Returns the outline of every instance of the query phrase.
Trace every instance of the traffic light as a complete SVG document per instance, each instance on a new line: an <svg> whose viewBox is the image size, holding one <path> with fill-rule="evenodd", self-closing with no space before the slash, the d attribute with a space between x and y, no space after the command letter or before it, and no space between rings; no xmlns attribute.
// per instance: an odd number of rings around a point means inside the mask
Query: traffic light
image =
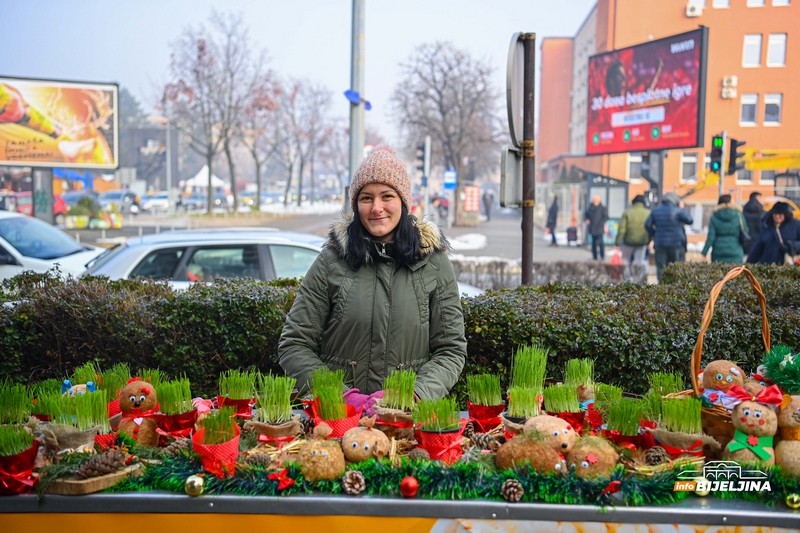
<svg viewBox="0 0 800 533"><path fill-rule="evenodd" d="M735 174L738 170L743 169L745 165L744 160L740 161L745 155L745 153L738 151L739 147L745 145L747 141L740 141L734 138L730 138L727 173L728 175Z"/></svg>
<svg viewBox="0 0 800 533"><path fill-rule="evenodd" d="M426 144L423 142L417 144L415 154L416 158L415 163L415 167L421 174L423 177L425 174L426 148Z"/></svg>
<svg viewBox="0 0 800 533"><path fill-rule="evenodd" d="M713 172L722 175L722 166L724 146L724 139L722 135L717 135L712 138L712 143L710 167L711 172Z"/></svg>

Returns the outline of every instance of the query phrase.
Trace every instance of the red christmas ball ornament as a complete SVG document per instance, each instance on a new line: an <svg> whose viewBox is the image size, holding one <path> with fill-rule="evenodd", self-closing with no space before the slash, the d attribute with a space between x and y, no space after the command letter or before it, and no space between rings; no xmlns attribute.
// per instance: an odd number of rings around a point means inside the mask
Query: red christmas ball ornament
<svg viewBox="0 0 800 533"><path fill-rule="evenodd" d="M414 476L408 476L403 478L400 485L400 491L403 496L407 498L412 498L416 496L418 492L419 486L419 482Z"/></svg>

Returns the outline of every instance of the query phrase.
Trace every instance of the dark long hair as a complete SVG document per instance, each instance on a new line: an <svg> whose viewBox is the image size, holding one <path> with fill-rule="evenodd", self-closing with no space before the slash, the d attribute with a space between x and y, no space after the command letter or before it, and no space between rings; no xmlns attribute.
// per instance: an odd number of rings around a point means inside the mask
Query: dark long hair
<svg viewBox="0 0 800 533"><path fill-rule="evenodd" d="M420 236L415 224L416 219L408 214L407 208L403 205L400 220L395 230L394 240L391 245L387 247L387 253L400 265L409 265L421 256L421 243ZM378 255L375 243L376 239L363 227L358 213L354 213L353 219L347 229L347 247L345 259L350 267L355 271L365 264L369 253L375 261Z"/></svg>

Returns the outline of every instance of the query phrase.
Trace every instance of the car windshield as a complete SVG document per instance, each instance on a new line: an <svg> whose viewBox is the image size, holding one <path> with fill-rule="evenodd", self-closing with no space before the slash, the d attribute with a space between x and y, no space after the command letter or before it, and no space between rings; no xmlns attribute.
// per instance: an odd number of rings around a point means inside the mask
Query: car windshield
<svg viewBox="0 0 800 533"><path fill-rule="evenodd" d="M4 239L21 254L28 257L44 260L55 259L83 251L83 247L68 235L60 230L38 219L20 216L0 219L0 236Z"/></svg>
<svg viewBox="0 0 800 533"><path fill-rule="evenodd" d="M100 198L104 200L118 200L122 198L123 196L123 192L121 191L108 191L110 192L103 193Z"/></svg>

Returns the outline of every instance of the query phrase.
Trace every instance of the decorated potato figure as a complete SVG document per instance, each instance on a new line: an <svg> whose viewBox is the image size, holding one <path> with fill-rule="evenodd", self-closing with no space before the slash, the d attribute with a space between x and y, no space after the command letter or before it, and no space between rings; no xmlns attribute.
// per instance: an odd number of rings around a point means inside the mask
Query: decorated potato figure
<svg viewBox="0 0 800 533"><path fill-rule="evenodd" d="M388 454L391 447L391 443L386 435L381 431L373 429L377 417L361 418L362 426L350 429L342 436L341 443L344 456L347 461L352 463L364 461L370 458L382 458Z"/></svg>
<svg viewBox="0 0 800 533"><path fill-rule="evenodd" d="M324 480L335 480L343 475L346 467L345 460L339 440L326 440L333 430L328 424L323 422L314 427L313 431L315 438L306 442L301 449L297 459L302 473L306 479L312 482Z"/></svg>
<svg viewBox="0 0 800 533"><path fill-rule="evenodd" d="M339 441L331 440L314 439L307 442L301 450L298 458L299 466L305 478L312 482L324 480L333 480L337 479L343 475L346 467L345 460Z"/></svg>
<svg viewBox="0 0 800 533"><path fill-rule="evenodd" d="M501 445L496 454L495 460L498 470L506 470L528 463L534 469L540 472L550 473L557 472L563 473L567 469L562 455L555 451L544 435L536 432L519 434Z"/></svg>
<svg viewBox="0 0 800 533"><path fill-rule="evenodd" d="M526 433L537 431L544 436L547 443L554 450L559 453L564 454L568 453L573 447L575 443L577 435L571 425L563 419L549 415L542 415L530 418L525 422L523 430Z"/></svg>
<svg viewBox="0 0 800 533"><path fill-rule="evenodd" d="M146 446L158 446L158 436L156 432L157 424L152 415L156 413L157 399L155 390L151 384L134 378L120 391L120 406L122 417L119 427L119 431L130 436L140 444Z"/></svg>
<svg viewBox="0 0 800 533"><path fill-rule="evenodd" d="M735 399L736 403L731 414L731 420L735 430L733 438L727 445L723 454L723 459L731 459L739 461L752 462L757 461L769 466L775 465L775 452L773 446L773 438L778 428L778 417L774 409L782 403L782 394L777 386L773 385L764 389L754 397L742 387L734 386L729 390L729 396Z"/></svg>
<svg viewBox="0 0 800 533"><path fill-rule="evenodd" d="M577 441L567 456L567 466L580 478L607 477L612 473L619 460L619 455L612 445L605 439L598 437L583 437Z"/></svg>
<svg viewBox="0 0 800 533"><path fill-rule="evenodd" d="M775 447L775 460L777 465L781 467L784 472L796 478L800 478L800 395L787 396L784 397L788 401L788 405L785 401L778 417L778 426L781 439Z"/></svg>
<svg viewBox="0 0 800 533"><path fill-rule="evenodd" d="M703 396L713 404L722 405L731 410L735 401L729 398L727 394L731 387L735 385L743 388L745 374L741 368L733 362L726 360L715 360L708 364L702 374L702 382L704 390Z"/></svg>

